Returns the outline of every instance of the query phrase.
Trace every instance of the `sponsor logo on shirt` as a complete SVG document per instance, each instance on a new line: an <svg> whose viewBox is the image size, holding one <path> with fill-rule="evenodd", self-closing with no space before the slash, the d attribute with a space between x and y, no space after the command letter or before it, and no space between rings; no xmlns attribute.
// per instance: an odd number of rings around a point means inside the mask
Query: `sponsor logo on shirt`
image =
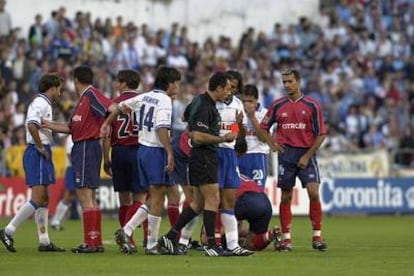
<svg viewBox="0 0 414 276"><path fill-rule="evenodd" d="M82 116L83 115L75 115L72 117L72 121L75 122L81 122Z"/></svg>
<svg viewBox="0 0 414 276"><path fill-rule="evenodd" d="M195 124L197 124L197 126L202 128L209 129L209 127L207 125L200 121L199 121Z"/></svg>
<svg viewBox="0 0 414 276"><path fill-rule="evenodd" d="M282 129L304 129L306 128L306 124L304 123L284 123L286 124L282 124Z"/></svg>

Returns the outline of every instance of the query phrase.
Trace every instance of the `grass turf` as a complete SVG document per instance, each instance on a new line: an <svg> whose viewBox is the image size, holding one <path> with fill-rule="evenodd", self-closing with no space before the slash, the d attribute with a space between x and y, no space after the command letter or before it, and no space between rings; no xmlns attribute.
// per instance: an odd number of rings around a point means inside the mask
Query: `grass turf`
<svg viewBox="0 0 414 276"><path fill-rule="evenodd" d="M104 219L103 224L105 247L105 254L72 254L69 249L79 244L82 238L80 221L64 221L65 230L60 232L49 230L52 241L68 249L66 253L37 253L37 236L34 221L26 221L15 233L15 245L17 253L9 253L0 243L0 275L150 275L298 275L414 275L414 253L413 216L326 216L324 220L324 235L329 247L328 252L319 252L311 249L310 224L306 217L295 217L292 225L293 251L288 253L276 253L271 245L265 250L249 257L213 258L205 257L204 253L190 250L188 256L145 256L142 247L138 246L139 252L133 255L122 255L113 240L113 232L119 227L115 219ZM161 234L168 230L167 219L163 219ZM138 240L137 245L141 243L142 232L139 228L136 233ZM8 219L1 218L0 223L1 229L7 224ZM277 218L273 218L272 225L278 224Z"/></svg>

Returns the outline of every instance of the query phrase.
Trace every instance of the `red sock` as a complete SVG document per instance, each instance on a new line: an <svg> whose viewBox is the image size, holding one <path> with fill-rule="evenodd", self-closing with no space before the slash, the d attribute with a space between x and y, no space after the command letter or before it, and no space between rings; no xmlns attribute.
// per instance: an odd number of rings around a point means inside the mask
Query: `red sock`
<svg viewBox="0 0 414 276"><path fill-rule="evenodd" d="M269 236L267 232L264 232L266 233L258 234L253 238L253 244L256 249L257 250L261 250L267 247L271 242L271 240L269 240Z"/></svg>
<svg viewBox="0 0 414 276"><path fill-rule="evenodd" d="M148 220L146 219L142 224L143 234L144 238L143 239L145 244L147 243L148 229Z"/></svg>
<svg viewBox="0 0 414 276"><path fill-rule="evenodd" d="M221 216L219 211L216 216L215 227L215 240L217 245L221 245L221 240L222 232L221 234L222 227Z"/></svg>
<svg viewBox="0 0 414 276"><path fill-rule="evenodd" d="M182 209L184 209L190 206L190 202L186 201L184 201L183 204Z"/></svg>
<svg viewBox="0 0 414 276"><path fill-rule="evenodd" d="M83 211L84 234L84 242L90 246L96 247L97 246L102 246L101 223L101 212L99 208L88 208Z"/></svg>
<svg viewBox="0 0 414 276"><path fill-rule="evenodd" d="M177 221L180 214L179 209L179 205L177 204L168 204L167 208L167 212L169 220L171 227L175 225Z"/></svg>
<svg viewBox="0 0 414 276"><path fill-rule="evenodd" d="M120 206L118 212L118 219L121 227L123 227L125 224L127 214L129 207L130 206Z"/></svg>
<svg viewBox="0 0 414 276"><path fill-rule="evenodd" d="M279 216L281 225L282 233L290 233L291 227L292 216L290 203L280 203L279 210Z"/></svg>
<svg viewBox="0 0 414 276"><path fill-rule="evenodd" d="M127 210L124 222L124 225L130 220L139 208L143 203L139 201L135 201L131 206L129 206L128 210ZM135 245L135 241L133 237L133 233L134 235L133 231L131 235L129 238L131 244Z"/></svg>
<svg viewBox="0 0 414 276"><path fill-rule="evenodd" d="M94 229L95 225L96 224L95 219L94 209L90 208L85 208L83 211L83 221L84 239L84 243L89 245L92 246L92 242L93 243L90 235L89 234L90 232L91 234Z"/></svg>
<svg viewBox="0 0 414 276"><path fill-rule="evenodd" d="M128 209L125 216L124 225L130 220L139 208L143 203L139 201L134 201L132 205L128 207Z"/></svg>
<svg viewBox="0 0 414 276"><path fill-rule="evenodd" d="M310 204L310 208L309 215L312 225L312 229L315 231L320 231L321 229L322 223L322 210L320 201L316 201L318 202L311 202Z"/></svg>
<svg viewBox="0 0 414 276"><path fill-rule="evenodd" d="M95 245L98 246L103 246L102 240L101 219L101 214L102 214L100 209L98 208L96 208L95 211L96 220L95 229L97 237L96 237L95 241Z"/></svg>

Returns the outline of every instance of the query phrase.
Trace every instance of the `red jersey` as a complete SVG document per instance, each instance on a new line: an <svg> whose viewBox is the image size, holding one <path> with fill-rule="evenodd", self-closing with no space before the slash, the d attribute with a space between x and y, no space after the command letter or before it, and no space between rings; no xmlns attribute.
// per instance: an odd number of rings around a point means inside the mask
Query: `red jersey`
<svg viewBox="0 0 414 276"><path fill-rule="evenodd" d="M117 118L117 120L112 123L111 145L138 146L138 124L136 118L136 112L132 111L128 114L120 114ZM115 103L119 103L124 100L134 97L138 95L138 93L134 91L127 91L124 92L113 100Z"/></svg>
<svg viewBox="0 0 414 276"><path fill-rule="evenodd" d="M242 175L240 175L240 186L236 191L236 198L240 197L241 196L245 193L247 192L264 193L263 188L258 185L257 182L251 179L246 176Z"/></svg>
<svg viewBox="0 0 414 276"><path fill-rule="evenodd" d="M317 136L326 134L326 129L321 108L318 102L309 96L302 95L300 98L295 101L286 96L276 100L272 103L261 123L261 128L269 130L273 124L277 123L276 137L275 139L277 144L286 145L293 147L306 148L310 148L314 143L315 139Z"/></svg>
<svg viewBox="0 0 414 276"><path fill-rule="evenodd" d="M83 93L80 98L78 103L74 110L70 119L69 126L72 136L74 142L89 140L94 139L100 139L100 128L104 120L109 107L112 103L109 99L104 96L99 90L91 86L89 86Z"/></svg>

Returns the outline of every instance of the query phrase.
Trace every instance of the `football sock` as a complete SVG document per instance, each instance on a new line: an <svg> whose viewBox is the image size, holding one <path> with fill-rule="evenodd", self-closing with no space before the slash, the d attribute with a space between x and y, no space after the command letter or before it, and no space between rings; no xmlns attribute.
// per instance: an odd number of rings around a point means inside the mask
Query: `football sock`
<svg viewBox="0 0 414 276"><path fill-rule="evenodd" d="M125 225L126 221L127 212L130 206L124 205L122 206L120 206L118 210L118 220L121 227L123 227Z"/></svg>
<svg viewBox="0 0 414 276"><path fill-rule="evenodd" d="M197 225L199 218L198 214L196 217L195 217L191 220L183 227L181 231L181 235L179 241L180 244L188 245L190 240L193 233L194 227Z"/></svg>
<svg viewBox="0 0 414 276"><path fill-rule="evenodd" d="M30 217L35 211L38 208L34 202L30 200L30 201L27 202L21 207L13 218L5 228L5 233L11 236L13 236L14 233L16 229L19 225Z"/></svg>
<svg viewBox="0 0 414 276"><path fill-rule="evenodd" d="M312 202L310 203L310 207L309 216L312 224L313 236L314 237L319 237L319 239L321 235L322 217L322 210L320 201L316 201L318 202Z"/></svg>
<svg viewBox="0 0 414 276"><path fill-rule="evenodd" d="M169 220L171 227L175 225L177 222L180 215L179 209L179 205L177 204L168 204L167 208L167 212Z"/></svg>
<svg viewBox="0 0 414 276"><path fill-rule="evenodd" d="M203 218L203 222L206 234L208 245L208 246L212 246L216 245L214 233L215 227L215 223L217 212L209 210L204 210Z"/></svg>
<svg viewBox="0 0 414 276"><path fill-rule="evenodd" d="M256 250L261 250L265 248L271 243L272 239L270 239L269 231L264 233L256 235L253 239L253 244Z"/></svg>
<svg viewBox="0 0 414 276"><path fill-rule="evenodd" d="M281 225L281 229L284 236L285 238L285 234L290 233L291 227L292 216L290 203L280 203L279 210L279 217Z"/></svg>
<svg viewBox="0 0 414 276"><path fill-rule="evenodd" d="M60 224L64 217L68 209L69 209L70 205L65 204L62 200L60 200L56 208L56 210L51 222L52 225L60 225Z"/></svg>
<svg viewBox="0 0 414 276"><path fill-rule="evenodd" d="M50 244L50 239L48 233L48 208L44 207L40 207L36 209L35 214L35 220L37 228L38 236L39 240L39 244L46 245Z"/></svg>
<svg viewBox="0 0 414 276"><path fill-rule="evenodd" d="M215 225L215 240L216 244L221 245L222 233L222 222L221 215L219 212L216 216Z"/></svg>
<svg viewBox="0 0 414 276"><path fill-rule="evenodd" d="M94 210L95 220L95 227L96 235L95 242L95 246L101 246L103 245L102 240L102 230L101 225L102 225L101 221L102 213L100 209L99 208L95 208Z"/></svg>
<svg viewBox="0 0 414 276"><path fill-rule="evenodd" d="M184 209L179 217L177 222L170 230L167 234L167 237L172 240L177 240L178 238L179 233L183 227L195 217L198 215L191 207L189 207Z"/></svg>
<svg viewBox="0 0 414 276"><path fill-rule="evenodd" d="M238 247L239 247L238 240L238 231L237 220L234 214L234 210L222 210L220 214L221 214L221 218L225 233L227 249L232 250Z"/></svg>
<svg viewBox="0 0 414 276"><path fill-rule="evenodd" d="M95 233L96 217L94 208L85 208L83 211L83 221L84 239L84 243L88 244L90 246L94 246Z"/></svg>
<svg viewBox="0 0 414 276"><path fill-rule="evenodd" d="M149 212L148 207L144 204L142 204L131 218L125 225L123 228L124 232L129 236L132 236L133 233L138 226L142 224L147 220L148 212Z"/></svg>
<svg viewBox="0 0 414 276"><path fill-rule="evenodd" d="M157 245L159 230L160 225L161 221L161 217L157 216L154 216L150 214L148 214L148 228L147 245L146 249L150 249Z"/></svg>

